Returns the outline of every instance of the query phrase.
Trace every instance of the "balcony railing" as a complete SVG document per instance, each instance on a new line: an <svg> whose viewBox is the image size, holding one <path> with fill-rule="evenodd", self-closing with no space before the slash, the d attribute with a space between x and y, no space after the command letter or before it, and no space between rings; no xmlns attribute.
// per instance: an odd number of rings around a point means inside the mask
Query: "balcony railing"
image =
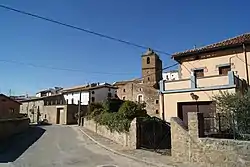
<svg viewBox="0 0 250 167"><path fill-rule="evenodd" d="M160 88L161 92L179 92L179 90L182 91L191 91L201 89L217 89L234 87L238 86L238 82L239 78L235 76L233 72L231 71L226 75L206 76L207 77L196 78L195 76L191 76L190 79L177 80L171 81L161 81L160 84Z"/></svg>

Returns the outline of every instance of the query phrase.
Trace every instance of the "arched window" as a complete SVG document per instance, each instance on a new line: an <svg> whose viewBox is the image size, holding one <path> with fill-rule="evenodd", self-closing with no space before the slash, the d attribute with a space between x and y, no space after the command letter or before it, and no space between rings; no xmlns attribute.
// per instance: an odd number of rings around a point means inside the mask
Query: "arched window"
<svg viewBox="0 0 250 167"><path fill-rule="evenodd" d="M142 95L138 95L137 97L137 101L140 103L143 102L143 96Z"/></svg>
<svg viewBox="0 0 250 167"><path fill-rule="evenodd" d="M150 64L150 57L147 57L147 64Z"/></svg>

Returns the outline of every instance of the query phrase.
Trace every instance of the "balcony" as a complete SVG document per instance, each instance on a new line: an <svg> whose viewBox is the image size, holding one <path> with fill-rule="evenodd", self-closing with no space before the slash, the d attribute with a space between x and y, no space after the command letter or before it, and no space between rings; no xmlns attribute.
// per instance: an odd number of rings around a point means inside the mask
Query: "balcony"
<svg viewBox="0 0 250 167"><path fill-rule="evenodd" d="M191 76L190 79L177 80L171 81L163 81L165 80L160 81L160 91L163 93L173 93L186 92L204 90L212 90L225 89L236 88L239 83L240 79L236 76L234 75L233 71L229 71L231 72L228 72L228 75L224 75L208 76L200 78L196 78L195 76Z"/></svg>

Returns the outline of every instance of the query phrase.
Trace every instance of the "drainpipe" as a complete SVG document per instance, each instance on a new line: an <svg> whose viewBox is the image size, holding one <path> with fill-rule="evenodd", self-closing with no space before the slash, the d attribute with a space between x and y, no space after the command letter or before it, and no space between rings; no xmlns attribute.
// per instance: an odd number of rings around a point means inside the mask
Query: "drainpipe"
<svg viewBox="0 0 250 167"><path fill-rule="evenodd" d="M245 63L246 73L247 83L249 86L249 76L248 73L249 75L248 70L248 65L247 56L245 44L243 42L243 50L245 58Z"/></svg>
<svg viewBox="0 0 250 167"><path fill-rule="evenodd" d="M163 121L165 121L165 117L164 106L164 95L161 91L160 93L161 95L161 102L162 106L161 104L162 110L162 117Z"/></svg>

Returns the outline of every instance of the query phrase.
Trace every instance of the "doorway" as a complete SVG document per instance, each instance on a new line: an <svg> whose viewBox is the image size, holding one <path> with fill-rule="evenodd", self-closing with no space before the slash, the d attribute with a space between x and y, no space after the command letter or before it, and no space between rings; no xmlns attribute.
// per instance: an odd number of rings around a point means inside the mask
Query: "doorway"
<svg viewBox="0 0 250 167"><path fill-rule="evenodd" d="M60 124L60 113L62 109L61 108L57 108L56 119L56 124Z"/></svg>

